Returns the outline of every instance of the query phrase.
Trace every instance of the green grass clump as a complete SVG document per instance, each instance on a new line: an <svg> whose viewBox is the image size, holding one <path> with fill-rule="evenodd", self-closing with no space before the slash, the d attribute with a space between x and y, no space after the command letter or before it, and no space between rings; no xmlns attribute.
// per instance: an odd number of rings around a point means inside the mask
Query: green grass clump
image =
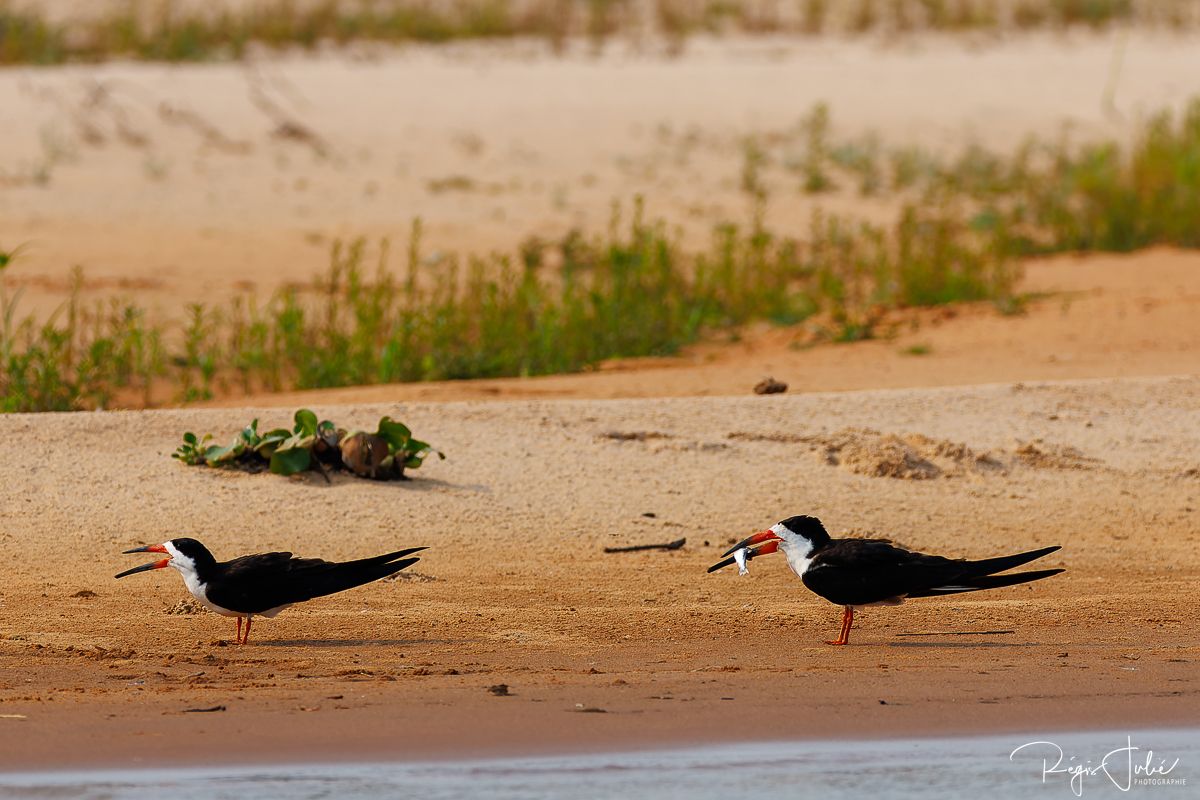
<svg viewBox="0 0 1200 800"><path fill-rule="evenodd" d="M334 246L329 271L316 282L315 291L282 290L261 306L241 298L222 308L190 304L180 331L150 326L137 308L113 305L111 313L81 316L76 292L63 311L39 326L29 319L13 327L16 299L6 299L0 408L10 411L53 410L106 406L115 400L148 405L155 382L175 387L171 400L204 400L220 392L318 388L391 382L534 375L580 371L608 359L673 354L708 330L731 329L757 319L792 325L819 313L828 318L828 338L847 341L870 336L880 308L1004 296L1011 291L1013 272L989 239L943 213L908 210L890 229L816 215L807 242L780 236L763 228L760 209L747 226L720 225L709 248L689 254L667 235L665 224L645 222L640 203L626 225L615 220L606 236L588 237L574 231L556 242L526 242L516 259L498 254L488 259L448 257L429 265L421 255L419 223L415 223L404 272L391 271L385 246L373 268L367 264L365 242ZM173 342L170 358L163 356L163 341Z"/></svg>
<svg viewBox="0 0 1200 800"><path fill-rule="evenodd" d="M996 153L974 144L948 160L909 146L884 153L870 136L858 142L830 142L830 122L822 104L804 118L799 135L809 143L807 159L799 166L807 178L801 190L809 192L842 184L857 184L859 193L922 206L958 208L978 232L986 234L1009 256L1076 251L1128 251L1156 244L1193 248L1200 246L1200 98L1193 99L1179 114L1164 112L1147 120L1127 147L1112 141L1073 146L1064 140L1052 143L1030 139L1009 154ZM905 303L920 304L940 301L918 285L910 284L905 291ZM957 296L976 292L968 287L950 287L939 277L937 291ZM770 153L758 155L764 163Z"/></svg>
<svg viewBox="0 0 1200 800"><path fill-rule="evenodd" d="M645 223L639 207L626 227L615 223L607 236L590 239L574 233L551 245L525 249L520 264L507 257L444 259L431 277L422 271L417 224L404 277L395 275L382 259L372 272L364 266L364 242L334 248L331 266L314 298L293 290L280 293L263 311L234 320L228 342L214 341L214 347L240 364L252 362L277 365L264 376L248 370L249 381L309 388L389 382L552 374L581 370L607 359L673 354L707 329L728 328L761 318L788 325L827 310L839 324L861 325L874 305L921 304L991 297L1010 291L1012 276L993 251L964 225L911 210L890 230L832 219L814 224L814 239L804 243L774 235L754 221L744 230L732 225L720 226L708 251L689 255L669 238L662 223ZM256 358L242 358L248 341Z"/></svg>
<svg viewBox="0 0 1200 800"><path fill-rule="evenodd" d="M1027 232L1029 251L1102 250L1124 252L1158 243L1190 248L1200 247L1200 99L1195 98L1177 119L1167 112L1151 119L1128 152L1112 143L1085 146L1076 153L1058 151L1051 168L1035 173L1018 189L1009 213L1011 225Z"/></svg>
<svg viewBox="0 0 1200 800"><path fill-rule="evenodd" d="M373 271L364 266L364 242L335 246L330 267L315 298L293 290L281 293L255 317L242 317L233 328L233 339L246 342L250 328L268 334L260 345L274 363L287 365L277 380L301 388L388 382L546 374L575 371L608 358L665 355L694 340L704 325L734 324L756 315L752 305L765 294L764 284L783 285L798 267L767 239L752 243L732 230L724 230L714 252L691 262L666 235L662 225L645 223L639 211L625 229L615 226L608 236L590 239L574 232L553 245L525 249L519 262L501 255L490 259L446 257L431 270L422 270L419 224L415 225L405 273L397 277L382 260ZM793 296L784 285L783 298L771 297L772 308L786 305Z"/></svg>
<svg viewBox="0 0 1200 800"><path fill-rule="evenodd" d="M72 55L64 29L50 24L33 14L12 12L0 4L0 64L24 64L45 65L61 63Z"/></svg>
<svg viewBox="0 0 1200 800"><path fill-rule="evenodd" d="M69 301L45 321L39 323L31 317L16 321L20 291L10 293L3 280L4 264L0 272L0 412L41 411L65 411L106 406L119 396L135 404L148 404L151 382L163 367L162 332L147 323L144 312L134 306L113 301L86 307L80 300L82 278L76 270Z"/></svg>
<svg viewBox="0 0 1200 800"><path fill-rule="evenodd" d="M199 61L245 57L250 46L313 48L324 42L342 45L352 42L442 42L461 39L508 38L518 35L550 36L556 32L556 22L544 13L517 14L507 0L470 0L444 5L416 2L366 3L325 2L299 5L288 0L256 5L239 12L199 13L174 11L169 3L162 4L155 13L142 13L135 3L115 14L55 26L28 12L20 13L0 9L0 63L55 64L70 60L95 61L114 56L161 61Z"/></svg>

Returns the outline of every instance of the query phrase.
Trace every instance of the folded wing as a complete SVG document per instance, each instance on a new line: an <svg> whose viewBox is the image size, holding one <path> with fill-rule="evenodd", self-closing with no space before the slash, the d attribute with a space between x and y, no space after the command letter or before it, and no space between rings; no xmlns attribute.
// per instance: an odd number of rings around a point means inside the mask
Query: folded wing
<svg viewBox="0 0 1200 800"><path fill-rule="evenodd" d="M848 539L835 542L818 553L801 579L808 588L831 602L843 605L861 605L910 597L922 597L975 591L1012 585L1051 576L1064 570L1046 570L997 576L993 573L1021 565L1059 549L1054 547L1008 556L977 561L953 559L907 551L881 539Z"/></svg>
<svg viewBox="0 0 1200 800"><path fill-rule="evenodd" d="M243 557L226 563L225 579L220 588L220 598L210 591L208 599L224 607L242 609L253 613L336 593L387 577L417 562L419 558L408 556L427 548L415 547L369 558L345 562L331 562L320 559L293 558L290 552L276 552Z"/></svg>

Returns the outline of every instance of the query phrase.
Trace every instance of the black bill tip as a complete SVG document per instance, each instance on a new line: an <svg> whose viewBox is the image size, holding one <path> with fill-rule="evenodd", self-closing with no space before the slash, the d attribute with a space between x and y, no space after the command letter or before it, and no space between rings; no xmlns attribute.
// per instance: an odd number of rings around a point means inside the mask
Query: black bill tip
<svg viewBox="0 0 1200 800"><path fill-rule="evenodd" d="M729 557L709 567L706 571L710 574L725 567L735 563L735 559L733 557Z"/></svg>
<svg viewBox="0 0 1200 800"><path fill-rule="evenodd" d="M168 565L169 559L154 562L129 569L114 576L117 579L141 572L162 568Z"/></svg>

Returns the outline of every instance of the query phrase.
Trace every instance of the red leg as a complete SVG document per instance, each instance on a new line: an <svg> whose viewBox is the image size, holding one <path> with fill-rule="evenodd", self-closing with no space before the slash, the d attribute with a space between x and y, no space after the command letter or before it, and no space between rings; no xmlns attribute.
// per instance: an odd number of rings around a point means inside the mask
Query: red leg
<svg viewBox="0 0 1200 800"><path fill-rule="evenodd" d="M235 639L235 644L241 644L242 628L242 617L238 616L237 618L237 633Z"/></svg>
<svg viewBox="0 0 1200 800"><path fill-rule="evenodd" d="M845 606L840 634L838 640L826 640L827 644L839 646L849 644L849 633L853 623L854 609L850 606Z"/></svg>
<svg viewBox="0 0 1200 800"><path fill-rule="evenodd" d="M242 640L242 644L247 644L251 626L252 622L252 616L247 616L246 621L245 634Z"/></svg>

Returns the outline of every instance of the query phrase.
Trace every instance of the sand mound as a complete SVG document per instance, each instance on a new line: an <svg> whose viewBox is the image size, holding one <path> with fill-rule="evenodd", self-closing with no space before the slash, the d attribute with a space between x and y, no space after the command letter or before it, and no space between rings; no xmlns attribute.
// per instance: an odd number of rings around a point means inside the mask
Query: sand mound
<svg viewBox="0 0 1200 800"><path fill-rule="evenodd" d="M918 434L909 434L902 436L881 434L877 431L848 429L839 432L821 444L822 454L827 463L845 468L852 472L869 476L913 480L924 480L984 469L1003 469L989 454L978 455L964 444L934 439Z"/></svg>
<svg viewBox="0 0 1200 800"><path fill-rule="evenodd" d="M1087 456L1075 447L1050 445L1038 440L1021 444L1014 449L1013 453L1016 460L1025 465L1037 468L1062 469L1089 469L1100 463L1098 459Z"/></svg>
<svg viewBox="0 0 1200 800"><path fill-rule="evenodd" d="M973 476L1004 475L1021 466L1043 469L1089 469L1099 464L1099 460L1085 455L1076 448L1049 444L1039 440L1019 443L1011 450L991 451L974 449L964 443L934 438L919 433L887 434L869 428L845 428L830 434L761 434L734 432L727 437L734 440L804 444L828 465L841 467L853 473L867 476L908 480L924 480Z"/></svg>
<svg viewBox="0 0 1200 800"><path fill-rule="evenodd" d="M844 468L855 473L869 476L911 480L920 480L1004 471L1004 465L988 452L977 453L965 444L933 438L920 434L884 434L871 429L844 429L830 436L816 437L817 450L826 463Z"/></svg>
<svg viewBox="0 0 1200 800"><path fill-rule="evenodd" d="M181 600L171 606L166 608L163 612L169 615L192 615L204 613L206 610L200 603L191 598Z"/></svg>

